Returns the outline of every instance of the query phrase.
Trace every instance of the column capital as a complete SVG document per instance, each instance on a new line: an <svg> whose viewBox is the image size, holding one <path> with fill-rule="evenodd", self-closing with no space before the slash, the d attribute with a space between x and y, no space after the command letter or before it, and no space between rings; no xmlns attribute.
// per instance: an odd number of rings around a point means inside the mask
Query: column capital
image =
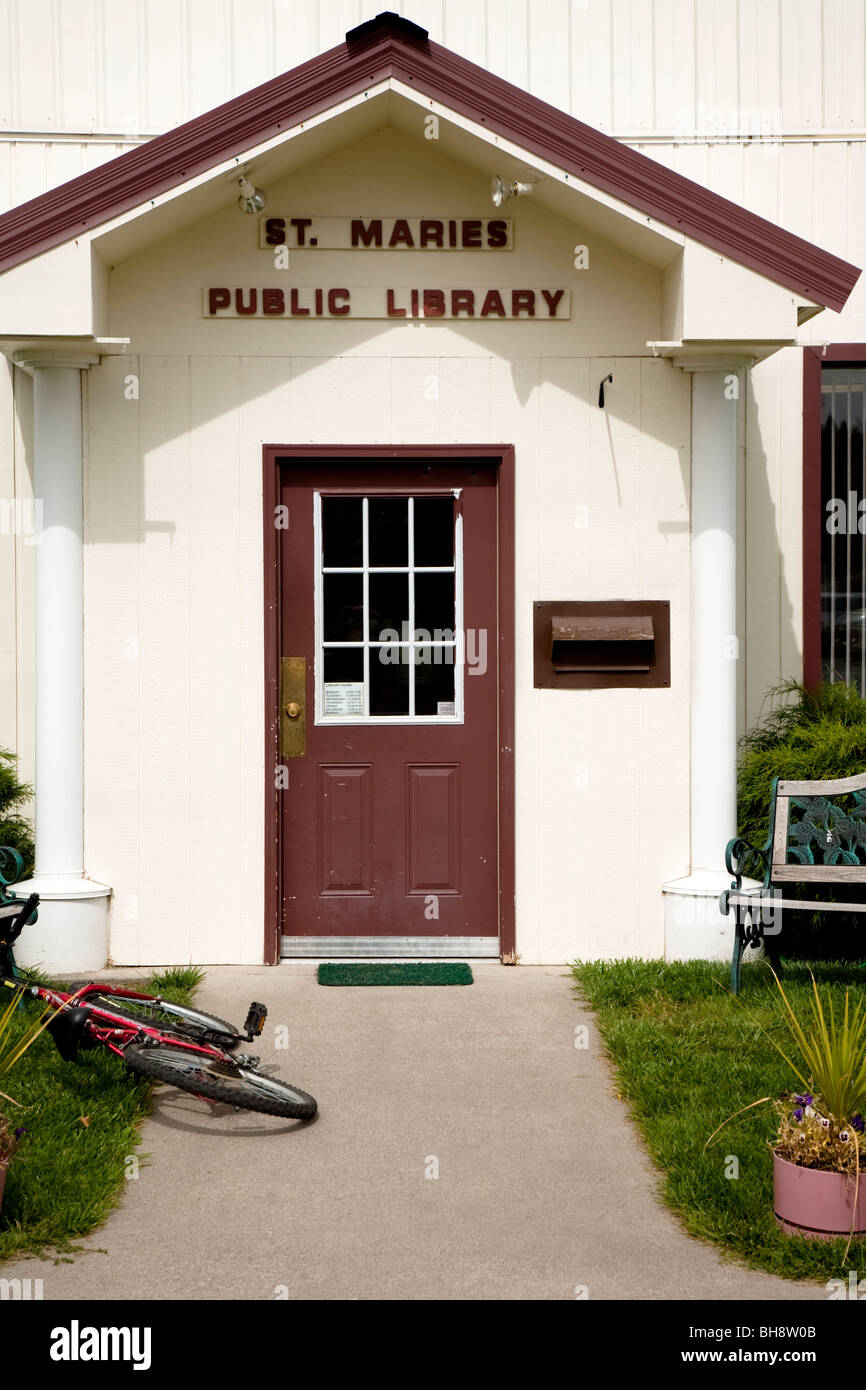
<svg viewBox="0 0 866 1390"><path fill-rule="evenodd" d="M11 358L15 365L29 374L41 369L86 369L99 364L101 357L99 351L70 346L46 347L41 346L14 351Z"/></svg>
<svg viewBox="0 0 866 1390"><path fill-rule="evenodd" d="M734 372L750 368L785 347L796 345L795 340L748 340L744 339L714 340L687 339L675 341L648 341L647 345L652 351L654 356L661 356L669 360L679 369L690 372Z"/></svg>
<svg viewBox="0 0 866 1390"><path fill-rule="evenodd" d="M705 351L697 352L693 350L680 353L673 353L671 359L675 367L690 373L722 373L729 374L750 369L756 362L755 356L739 350L730 351L711 349Z"/></svg>

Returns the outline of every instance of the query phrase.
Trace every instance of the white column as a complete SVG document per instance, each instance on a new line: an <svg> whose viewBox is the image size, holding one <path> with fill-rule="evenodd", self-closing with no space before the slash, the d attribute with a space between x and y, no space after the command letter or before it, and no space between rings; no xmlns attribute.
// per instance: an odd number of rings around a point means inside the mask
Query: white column
<svg viewBox="0 0 866 1390"><path fill-rule="evenodd" d="M35 815L36 867L33 879L16 887L16 894L40 893L39 921L26 929L15 952L23 964L37 964L54 971L100 970L107 961L107 899L111 888L87 879L84 866L83 583L82 528L83 521L82 370L98 362L98 356L44 352L15 355L16 364L33 373L34 389L34 489L38 530L35 553L35 657L36 725Z"/></svg>
<svg viewBox="0 0 866 1390"><path fill-rule="evenodd" d="M691 870L717 871L724 868L724 846L736 832L737 675L736 598L736 520L737 398L731 398L732 383L739 384L735 375L703 370L693 375L692 397L691 560Z"/></svg>
<svg viewBox="0 0 866 1390"><path fill-rule="evenodd" d="M731 881L724 867L724 848L737 829L737 761L736 498L738 405L743 359L715 360L676 363L692 373L690 695L691 711L690 748L691 759L690 804L691 874L664 885L666 958L674 959L730 957L734 928L718 911L718 895Z"/></svg>

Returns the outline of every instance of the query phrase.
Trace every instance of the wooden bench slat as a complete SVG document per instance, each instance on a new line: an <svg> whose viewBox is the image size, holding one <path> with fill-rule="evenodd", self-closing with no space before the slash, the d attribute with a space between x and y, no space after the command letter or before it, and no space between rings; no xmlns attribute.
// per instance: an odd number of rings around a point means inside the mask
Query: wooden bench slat
<svg viewBox="0 0 866 1390"><path fill-rule="evenodd" d="M828 883L839 882L866 883L866 865L819 865L792 863L779 863L773 862L770 879L781 881Z"/></svg>
<svg viewBox="0 0 866 1390"><path fill-rule="evenodd" d="M731 891L728 899L729 905L738 905L756 907L761 906L804 910L817 909L823 911L850 912L866 912L866 903L861 904L791 899L779 897L764 897L758 892L753 896L747 893Z"/></svg>
<svg viewBox="0 0 866 1390"><path fill-rule="evenodd" d="M780 780L778 784L777 795L781 797L800 796L827 796L851 793L866 789L866 771L843 779L798 781Z"/></svg>

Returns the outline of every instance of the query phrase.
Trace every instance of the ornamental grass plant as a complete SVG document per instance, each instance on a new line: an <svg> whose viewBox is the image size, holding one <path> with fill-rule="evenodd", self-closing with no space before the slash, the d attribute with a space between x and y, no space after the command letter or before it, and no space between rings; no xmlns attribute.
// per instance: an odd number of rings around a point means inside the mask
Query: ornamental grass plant
<svg viewBox="0 0 866 1390"><path fill-rule="evenodd" d="M854 1209L857 1203L864 1158L860 1137L864 1131L863 1112L866 1108L866 1002L862 997L852 1005L847 987L841 1012L834 1004L831 990L823 1001L813 974L809 1007L796 1011L776 974L772 972L783 1003L782 1020L788 1041L783 1045L755 1018L758 1027L804 1088L804 1093L776 1098L767 1095L736 1112L721 1124L707 1141L707 1148L732 1119L758 1106L773 1102L780 1126L769 1146L782 1158L801 1167L842 1173L854 1178Z"/></svg>

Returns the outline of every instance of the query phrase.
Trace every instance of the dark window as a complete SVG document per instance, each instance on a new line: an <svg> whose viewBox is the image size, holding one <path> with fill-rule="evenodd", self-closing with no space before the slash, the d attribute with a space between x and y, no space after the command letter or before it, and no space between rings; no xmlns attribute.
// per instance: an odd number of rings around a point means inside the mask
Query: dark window
<svg viewBox="0 0 866 1390"><path fill-rule="evenodd" d="M866 394L866 367L834 366L822 367L821 386L821 489L822 511L821 557L821 672L823 679L856 683L866 691L866 645L863 628L866 621L866 476L864 472L864 398Z"/></svg>

